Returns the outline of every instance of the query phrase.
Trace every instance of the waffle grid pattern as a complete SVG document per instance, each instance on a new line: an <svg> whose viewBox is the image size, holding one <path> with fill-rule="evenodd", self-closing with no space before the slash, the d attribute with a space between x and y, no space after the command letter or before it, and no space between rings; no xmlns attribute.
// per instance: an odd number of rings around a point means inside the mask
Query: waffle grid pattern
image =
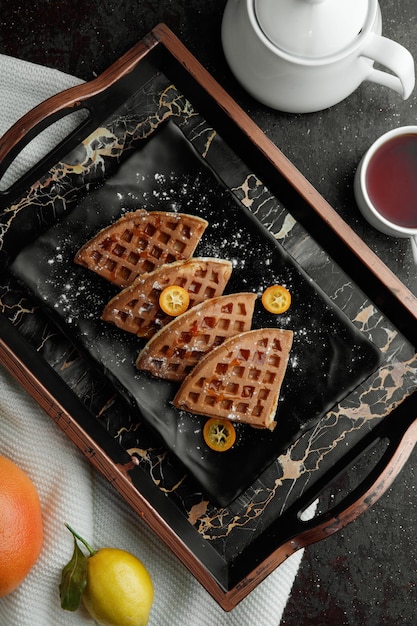
<svg viewBox="0 0 417 626"><path fill-rule="evenodd" d="M125 215L112 225L102 230L81 248L74 261L86 267L120 287L125 287L133 282L139 274L152 271L163 264L191 257L207 225L207 221L194 216L178 213L150 212L142 209Z"/></svg>
<svg viewBox="0 0 417 626"><path fill-rule="evenodd" d="M208 352L220 345L229 337L246 331L251 327L254 305L257 295L250 293L238 293L207 300L191 309L171 322L151 339L139 355L136 365L140 369L145 369L155 376L169 380L182 381Z"/></svg>
<svg viewBox="0 0 417 626"><path fill-rule="evenodd" d="M102 319L113 324L126 331L142 337L150 337L174 318L165 314L159 306L159 298L163 289L170 285L178 285L187 290L190 296L190 308L203 301L222 295L232 271L231 263L226 260L208 259L193 259L166 264L147 274L139 276L133 283L118 294L108 303L103 312Z"/></svg>
<svg viewBox="0 0 417 626"><path fill-rule="evenodd" d="M184 382L173 401L176 406L202 415L222 417L255 425L273 428L276 423L272 422L276 409L280 389L287 365L288 356L292 341L292 332L278 329L260 329L247 332L229 339L208 354Z"/></svg>

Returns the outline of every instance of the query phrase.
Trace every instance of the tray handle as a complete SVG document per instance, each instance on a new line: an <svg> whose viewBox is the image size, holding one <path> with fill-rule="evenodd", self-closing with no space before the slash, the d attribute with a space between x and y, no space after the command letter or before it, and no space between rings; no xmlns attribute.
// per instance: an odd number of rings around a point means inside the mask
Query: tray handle
<svg viewBox="0 0 417 626"><path fill-rule="evenodd" d="M380 424L357 443L352 450L323 475L311 489L305 492L302 505L298 502L284 514L293 528L297 528L297 534L289 541L294 551L323 539L331 535L355 520L381 497L393 483L408 459L417 441L417 411L414 394L403 402L403 404L382 420ZM303 512L328 489L337 477L350 470L361 456L371 451L380 441L386 442L386 448L375 465L352 491L348 493L337 503L326 511L321 512L309 520L303 520Z"/></svg>
<svg viewBox="0 0 417 626"><path fill-rule="evenodd" d="M59 145L75 136L79 136L83 129L88 128L92 116L91 107L88 101L88 94L84 95L85 85L78 85L55 95L42 102L24 115L11 127L6 132L0 139L0 182L11 165L28 144L36 138L43 131L68 115L84 109L89 115L68 135L60 141ZM2 195L7 195L20 181L24 181L29 172L40 168L36 167L23 174L19 180L14 182L6 189L1 190ZM42 159L42 162L53 154L58 146Z"/></svg>
<svg viewBox="0 0 417 626"><path fill-rule="evenodd" d="M266 532L245 549L245 554L237 557L233 565L232 577L236 575L239 582L239 589L233 592L235 602L237 597L243 597L277 567L298 550L318 542L334 534L355 520L379 499L391 485L407 461L417 441L417 400L415 392L407 398L395 409L381 420L377 426L363 437L342 457L329 469L271 524ZM337 503L326 510L306 519L303 515L332 485L337 478L351 470L357 461L382 440L386 443L386 447L379 459L358 484ZM241 572L246 569L246 561L248 559L258 563L256 569L247 574L245 579L241 581ZM280 539L280 543L273 553L269 552L270 537L276 541L277 535Z"/></svg>
<svg viewBox="0 0 417 626"><path fill-rule="evenodd" d="M157 44L156 39L148 35L95 79L60 92L47 99L29 111L12 125L0 139L0 182L11 165L27 145L49 126L69 115L78 111L85 110L87 115L63 140L33 167L5 189L0 190L0 197L13 199L21 188L23 189L37 180L46 168L45 163L55 164L59 159L58 155L64 154L64 150L69 151L77 145L96 129L98 120L103 120L108 116L108 112L124 101L123 77L131 73L146 53Z"/></svg>

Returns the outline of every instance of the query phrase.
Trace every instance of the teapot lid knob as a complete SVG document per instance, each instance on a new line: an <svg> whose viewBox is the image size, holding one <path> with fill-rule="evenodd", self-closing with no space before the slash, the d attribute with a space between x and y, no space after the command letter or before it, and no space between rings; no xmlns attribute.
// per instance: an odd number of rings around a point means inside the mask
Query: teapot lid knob
<svg viewBox="0 0 417 626"><path fill-rule="evenodd" d="M287 53L304 58L319 58L333 55L342 50L352 43L360 33L367 21L370 11L377 9L377 0L253 0L255 15L261 29L269 40L276 46Z"/></svg>

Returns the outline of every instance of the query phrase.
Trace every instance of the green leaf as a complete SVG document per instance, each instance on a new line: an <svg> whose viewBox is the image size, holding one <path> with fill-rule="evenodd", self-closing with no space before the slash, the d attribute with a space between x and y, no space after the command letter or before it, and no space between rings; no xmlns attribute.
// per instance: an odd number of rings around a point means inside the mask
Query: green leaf
<svg viewBox="0 0 417 626"><path fill-rule="evenodd" d="M59 590L61 602L61 607L66 610L75 611L79 606L82 594L87 584L87 558L83 553L79 547L75 535L74 538L74 549L72 557L68 564L62 570L61 582L59 586Z"/></svg>

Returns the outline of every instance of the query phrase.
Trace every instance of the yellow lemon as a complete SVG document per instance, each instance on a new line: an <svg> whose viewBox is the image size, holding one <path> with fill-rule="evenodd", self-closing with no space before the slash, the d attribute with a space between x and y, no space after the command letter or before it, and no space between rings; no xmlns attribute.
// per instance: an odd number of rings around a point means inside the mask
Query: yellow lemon
<svg viewBox="0 0 417 626"><path fill-rule="evenodd" d="M133 555L126 551L114 548L101 548L87 559L87 584L82 596L82 601L90 614L101 626L147 626L154 595L153 584L149 573L143 563Z"/></svg>

